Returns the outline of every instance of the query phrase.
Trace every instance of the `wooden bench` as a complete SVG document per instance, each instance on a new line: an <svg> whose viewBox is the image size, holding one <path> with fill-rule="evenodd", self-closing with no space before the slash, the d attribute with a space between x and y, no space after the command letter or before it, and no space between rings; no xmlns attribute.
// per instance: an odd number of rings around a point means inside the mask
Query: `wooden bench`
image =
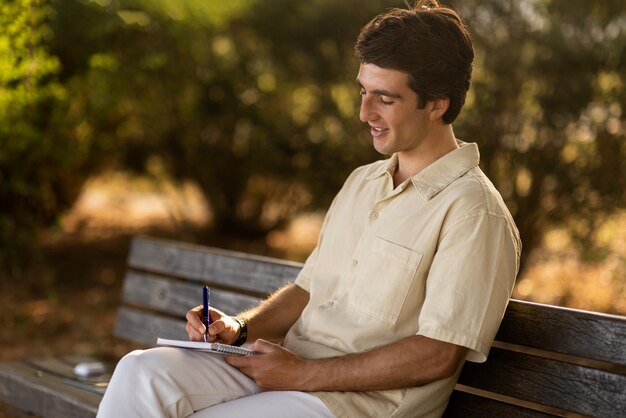
<svg viewBox="0 0 626 418"><path fill-rule="evenodd" d="M482 364L466 363L445 415L449 417L538 417L571 416L626 417L626 317L616 316L513 300L509 306L488 361ZM263 257L145 237L138 237L133 240L128 260L128 269L123 286L122 305L119 309L114 333L117 337L153 346L157 336L186 340L184 315L189 307L199 304L202 284L208 284L212 290L212 304L230 314L234 314L253 305L281 286L294 280L302 264ZM68 356L62 358L30 360L0 364L0 399L15 405L20 409L44 417L93 417L112 371L93 378L79 379L72 372L75 363L90 359Z"/></svg>

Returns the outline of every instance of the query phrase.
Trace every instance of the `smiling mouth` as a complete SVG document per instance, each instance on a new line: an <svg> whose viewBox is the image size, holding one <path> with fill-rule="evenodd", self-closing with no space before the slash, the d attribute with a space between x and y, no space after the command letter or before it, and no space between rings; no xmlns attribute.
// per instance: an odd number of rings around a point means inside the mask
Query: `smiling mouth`
<svg viewBox="0 0 626 418"><path fill-rule="evenodd" d="M388 131L388 129L375 127L372 126L371 129L371 134L376 137L382 135Z"/></svg>

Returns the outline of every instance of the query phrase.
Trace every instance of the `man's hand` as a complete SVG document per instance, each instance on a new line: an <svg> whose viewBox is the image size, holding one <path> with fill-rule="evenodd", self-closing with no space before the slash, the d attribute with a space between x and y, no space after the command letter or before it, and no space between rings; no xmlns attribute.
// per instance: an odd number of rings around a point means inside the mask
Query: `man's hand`
<svg viewBox="0 0 626 418"><path fill-rule="evenodd" d="M216 309L210 308L210 313L211 324L208 331L208 342L214 342L226 344L231 344L237 340L240 332L240 324L231 317ZM204 341L205 327L202 320L202 306L198 306L188 311L186 315L187 322L186 327L186 331L191 341Z"/></svg>
<svg viewBox="0 0 626 418"><path fill-rule="evenodd" d="M226 361L231 365L235 367L255 381L261 387L266 390L293 390L308 391L313 390L307 382L312 375L306 370L310 362L299 357L295 354L279 345L260 339L259 338L251 348L260 353L259 355L251 356L227 356Z"/></svg>

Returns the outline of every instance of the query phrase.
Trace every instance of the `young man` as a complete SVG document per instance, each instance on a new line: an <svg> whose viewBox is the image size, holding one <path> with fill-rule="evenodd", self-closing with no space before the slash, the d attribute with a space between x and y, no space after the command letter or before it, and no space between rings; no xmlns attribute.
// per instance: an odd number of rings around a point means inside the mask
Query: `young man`
<svg viewBox="0 0 626 418"><path fill-rule="evenodd" d="M361 30L356 47L361 63L357 78L362 97L360 119L369 125L376 151L392 157L357 169L351 174L330 207L318 243L294 284L289 284L259 306L234 318L212 309L209 340L232 344L251 343L260 356L221 358L191 351L163 348L133 352L120 361L101 405L99 416L199 416L326 417L436 417L442 414L465 360L484 362L504 312L519 268L520 241L516 227L498 192L478 167L479 157L477 146L456 140L451 125L461 109L470 83L473 49L468 33L455 11L434 4L430 8L419 2L414 10L393 10L376 17ZM205 331L199 306L188 312L187 331L191 340L201 340Z"/></svg>

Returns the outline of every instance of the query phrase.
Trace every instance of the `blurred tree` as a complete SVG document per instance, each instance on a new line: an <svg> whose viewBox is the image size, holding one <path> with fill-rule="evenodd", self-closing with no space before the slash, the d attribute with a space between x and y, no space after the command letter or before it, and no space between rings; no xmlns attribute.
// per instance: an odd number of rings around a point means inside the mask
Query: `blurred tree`
<svg viewBox="0 0 626 418"><path fill-rule="evenodd" d="M225 2L214 0L79 0L68 2L14 0L1 4L0 53L10 58L0 61L1 148L0 153L1 196L0 229L3 246L15 231L50 224L60 209L67 206L85 177L103 167L132 169L142 173L197 181L214 210L215 227L220 234L261 237L304 209L326 208L350 170L376 158L368 132L358 120L359 94L354 79L358 65L351 51L360 27L377 13L394 6L405 7L402 1L311 0L307 2L241 0ZM455 126L458 137L481 144L482 166L500 190L514 214L525 244L524 257L531 253L548 227L565 224L577 234L583 250L590 232L603 215L624 206L625 154L623 107L626 102L626 24L622 1L506 0L467 0L454 2L473 33L477 52L474 78L465 109Z"/></svg>
<svg viewBox="0 0 626 418"><path fill-rule="evenodd" d="M50 54L47 45L51 34L48 24L48 18L52 10L46 0L11 0L0 3L0 267L14 269L22 265L38 229L52 224L58 211L74 202L79 183L72 172L82 157L80 145L70 140L59 140L50 134L50 119L65 96L65 90L56 77L61 68L58 59Z"/></svg>
<svg viewBox="0 0 626 418"><path fill-rule="evenodd" d="M269 8L265 2L254 2L224 30L189 46L196 51L205 50L191 65L190 70L202 75L199 90L202 95L194 120L201 125L169 142L169 165L177 176L197 179L212 203L216 227L221 233L262 236L305 208L325 208L353 167L376 158L366 135L357 136L358 90L354 81L357 66L352 53L355 36L361 25L377 11L379 5L365 7L356 1L337 2L328 0L316 0L304 3L276 0Z"/></svg>
<svg viewBox="0 0 626 418"><path fill-rule="evenodd" d="M590 236L607 215L626 206L626 142L623 115L626 98L626 13L622 1L502 0L457 2L460 12L467 20L475 40L477 52L473 85L464 111L456 127L463 137L480 143L482 165L504 196L514 215L524 243L524 262L550 227L565 224L577 240L584 255L595 254Z"/></svg>
<svg viewBox="0 0 626 418"><path fill-rule="evenodd" d="M354 38L359 28L378 8L358 7L356 0L338 4L328 0L315 0L305 5L278 0L269 7L265 3L252 1L233 2L229 7L217 7L221 2L186 1L175 5L137 0L114 2L78 2L63 6L55 22L55 52L64 64L63 78L70 91L70 102L99 144L108 144L109 155L104 158L115 164L142 172L167 173L177 178L193 178L200 186L211 203L215 227L222 234L261 237L305 207L326 207L348 172L358 164L375 158L364 131L358 142L349 137L355 131L358 90L354 82L356 67L352 52Z"/></svg>

